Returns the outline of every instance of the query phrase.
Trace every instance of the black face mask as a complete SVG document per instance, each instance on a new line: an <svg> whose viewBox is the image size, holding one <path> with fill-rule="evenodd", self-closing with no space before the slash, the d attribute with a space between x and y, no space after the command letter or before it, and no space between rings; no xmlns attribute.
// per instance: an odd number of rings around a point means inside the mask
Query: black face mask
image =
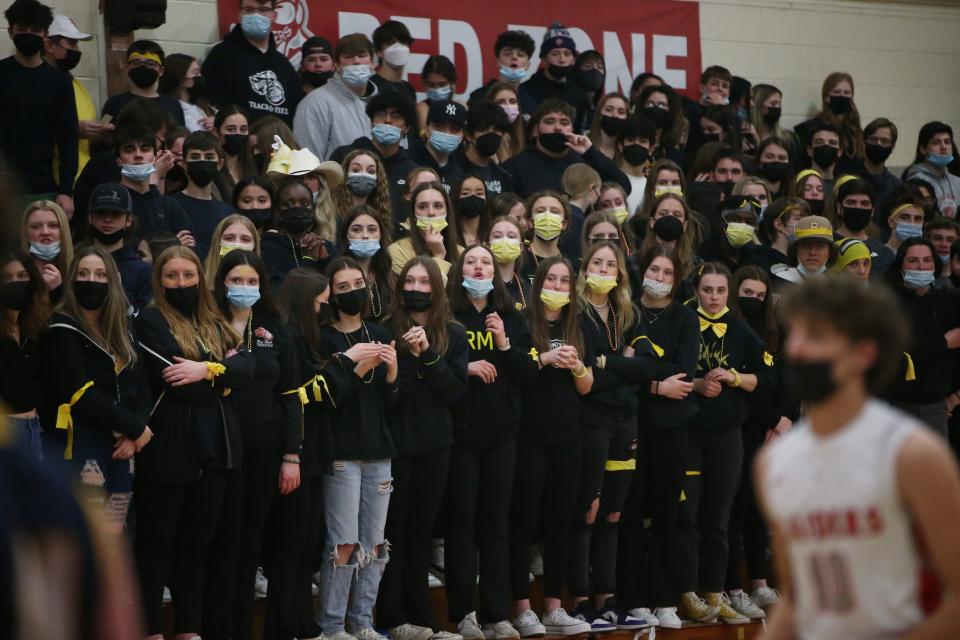
<svg viewBox="0 0 960 640"><path fill-rule="evenodd" d="M865 154L869 161L875 164L879 164L884 162L888 159L892 152L893 148L892 146L889 147L876 144L867 143L865 146Z"/></svg>
<svg viewBox="0 0 960 640"><path fill-rule="evenodd" d="M825 200L812 200L804 198L810 208L813 215L820 215L823 213L824 205Z"/></svg>
<svg viewBox="0 0 960 640"><path fill-rule="evenodd" d="M86 310L93 311L102 308L106 300L108 293L108 283L89 281L75 281L73 288L75 297L79 305Z"/></svg>
<svg viewBox="0 0 960 640"><path fill-rule="evenodd" d="M177 288L172 288L164 287L164 297L169 304L182 315L189 318L195 314L199 300L199 285L194 285L189 287Z"/></svg>
<svg viewBox="0 0 960 640"><path fill-rule="evenodd" d="M715 142L720 142L720 133L702 133L702 139L704 143Z"/></svg>
<svg viewBox="0 0 960 640"><path fill-rule="evenodd" d="M119 241L123 240L127 236L128 229L124 228L110 233L106 233L91 225L89 231L92 237L103 244L109 246L114 244Z"/></svg>
<svg viewBox="0 0 960 640"><path fill-rule="evenodd" d="M749 320L757 317L762 310L764 301L754 297L739 296L738 299L738 303L743 316Z"/></svg>
<svg viewBox="0 0 960 640"><path fill-rule="evenodd" d="M779 182L785 179L789 173L790 169L790 162L768 162L760 163L760 176L770 182Z"/></svg>
<svg viewBox="0 0 960 640"><path fill-rule="evenodd" d="M644 147L638 144L631 144L623 147L622 151L622 155L626 162L633 166L638 166L644 162L649 158L649 151Z"/></svg>
<svg viewBox="0 0 960 640"><path fill-rule="evenodd" d="M858 232L866 228L871 220L872 210L864 208L842 206L842 214L844 226L851 231Z"/></svg>
<svg viewBox="0 0 960 640"><path fill-rule="evenodd" d="M482 157L491 157L499 150L502 140L501 134L494 132L489 132L476 137L475 144L477 151Z"/></svg>
<svg viewBox="0 0 960 640"><path fill-rule="evenodd" d="M832 112L837 115L842 115L846 113L851 109L852 99L851 97L843 96L829 96L828 103Z"/></svg>
<svg viewBox="0 0 960 640"><path fill-rule="evenodd" d="M837 162L839 155L839 149L828 145L813 148L813 161L820 167L827 169L833 166Z"/></svg>
<svg viewBox="0 0 960 640"><path fill-rule="evenodd" d="M269 223L272 217L272 210L268 208L258 209L260 208L246 208L248 209L237 208L237 212L246 217L252 222L257 229L262 229Z"/></svg>
<svg viewBox="0 0 960 640"><path fill-rule="evenodd" d="M33 284L29 281L11 281L0 285L0 302L7 309L18 311L22 311L29 305L32 300L34 292Z"/></svg>
<svg viewBox="0 0 960 640"><path fill-rule="evenodd" d="M236 156L242 153L248 146L249 138L249 134L227 134L223 136L223 147L225 152L229 155Z"/></svg>
<svg viewBox="0 0 960 640"><path fill-rule="evenodd" d="M67 49L65 52L65 57L62 59L56 59L56 65L61 71L68 72L74 69L78 64L82 55L80 51Z"/></svg>
<svg viewBox="0 0 960 640"><path fill-rule="evenodd" d="M193 86L187 89L189 99L192 103L196 103L198 100L206 97L206 85L203 76L194 76Z"/></svg>
<svg viewBox="0 0 960 640"><path fill-rule="evenodd" d="M552 64L548 66L549 73L555 78L562 79L569 77L574 70L574 67L571 65L562 67Z"/></svg>
<svg viewBox="0 0 960 640"><path fill-rule="evenodd" d="M208 160L194 160L186 162L186 172L192 182L202 188L210 184L219 171L218 165L218 161Z"/></svg>
<svg viewBox="0 0 960 640"><path fill-rule="evenodd" d="M590 69L586 70L578 70L576 73L576 80L578 85L585 91L591 93L598 91L602 88L605 80L605 74L597 69Z"/></svg>
<svg viewBox="0 0 960 640"><path fill-rule="evenodd" d="M405 308L411 311L418 312L428 311L432 303L432 293L419 291L410 291L404 290L402 293L402 300Z"/></svg>
<svg viewBox="0 0 960 640"><path fill-rule="evenodd" d="M486 199L476 195L472 195L459 198L457 214L467 219L473 219L478 217L483 211L486 205Z"/></svg>
<svg viewBox="0 0 960 640"><path fill-rule="evenodd" d="M814 361L810 362L788 362L784 370L785 386L789 390L795 402L812 403L818 403L828 398L835 393L837 386L832 374L832 363L828 361Z"/></svg>
<svg viewBox="0 0 960 640"><path fill-rule="evenodd" d="M552 132L548 133L538 133L538 139L541 146L548 151L556 153L563 151L567 148L566 144L567 140L566 134L562 132Z"/></svg>
<svg viewBox="0 0 960 640"><path fill-rule="evenodd" d="M672 215L667 215L655 220L653 227L653 231L656 236L665 242L671 242L675 241L681 237L684 231L683 223L676 217Z"/></svg>
<svg viewBox="0 0 960 640"><path fill-rule="evenodd" d="M146 89L152 86L159 78L159 71L145 66L139 66L130 69L127 74L136 87L142 89Z"/></svg>
<svg viewBox="0 0 960 640"><path fill-rule="evenodd" d="M12 38L16 49L24 56L31 57L38 53L43 47L44 41L43 37L32 33L19 33Z"/></svg>
<svg viewBox="0 0 960 640"><path fill-rule="evenodd" d="M643 108L641 113L651 121L658 129L666 127L673 121L669 110L653 106L648 106Z"/></svg>
<svg viewBox="0 0 960 640"><path fill-rule="evenodd" d="M339 311L347 315L359 315L363 310L368 298L368 291L366 287L352 290L348 292L334 294L335 304Z"/></svg>
<svg viewBox="0 0 960 640"><path fill-rule="evenodd" d="M603 115L605 116L601 116L599 124L602 131L608 136L615 137L622 127L625 120L615 117Z"/></svg>
<svg viewBox="0 0 960 640"><path fill-rule="evenodd" d="M781 116L782 112L782 107L768 107L766 112L763 116L763 122L769 126L775 125L779 120Z"/></svg>
<svg viewBox="0 0 960 640"><path fill-rule="evenodd" d="M327 82L333 75L333 71L321 72L315 72L301 71L301 77L302 81L311 86L318 88L325 85Z"/></svg>
<svg viewBox="0 0 960 640"><path fill-rule="evenodd" d="M282 227L291 233L298 235L305 232L314 224L315 220L313 210L307 207L295 207L280 210L280 223Z"/></svg>

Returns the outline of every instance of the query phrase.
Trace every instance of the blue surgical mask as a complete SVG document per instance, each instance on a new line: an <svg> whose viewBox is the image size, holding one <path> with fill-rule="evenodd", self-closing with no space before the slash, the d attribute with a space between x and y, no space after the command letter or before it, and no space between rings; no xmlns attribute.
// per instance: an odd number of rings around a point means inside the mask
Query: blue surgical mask
<svg viewBox="0 0 960 640"><path fill-rule="evenodd" d="M480 279L476 279L464 276L463 281L463 287L470 298L477 299L485 298L493 289L493 279L486 280Z"/></svg>
<svg viewBox="0 0 960 640"><path fill-rule="evenodd" d="M373 73L369 66L364 64L347 65L342 68L342 79L347 86L354 88L360 88L365 87Z"/></svg>
<svg viewBox="0 0 960 640"><path fill-rule="evenodd" d="M802 264L803 263L798 263L797 268L798 272L805 278L812 276L820 276L826 272L826 265L822 266L815 271L811 272L806 269Z"/></svg>
<svg viewBox="0 0 960 640"><path fill-rule="evenodd" d="M382 145L389 146L399 143L402 137L402 129L389 124L382 123L380 124L374 124L372 128L372 134L373 140Z"/></svg>
<svg viewBox="0 0 960 640"><path fill-rule="evenodd" d="M251 308L259 301L261 296L259 286L243 285L228 285L226 297L229 303L235 307L242 309L247 309Z"/></svg>
<svg viewBox="0 0 960 640"><path fill-rule="evenodd" d="M349 249L358 259L365 259L373 257L380 249L380 241L377 239L349 239Z"/></svg>
<svg viewBox="0 0 960 640"><path fill-rule="evenodd" d="M516 69L509 67L501 66L499 72L501 80L508 83L516 84L521 82L526 78L527 74L526 70L521 68Z"/></svg>
<svg viewBox="0 0 960 640"><path fill-rule="evenodd" d="M461 136L446 133L438 131L433 131L430 135L429 141L431 146L437 151L444 154L450 154L457 150L461 142Z"/></svg>
<svg viewBox="0 0 960 640"><path fill-rule="evenodd" d="M241 19L241 29L245 36L254 39L260 39L264 37L269 33L271 26L271 22L268 17L255 13L243 15Z"/></svg>
<svg viewBox="0 0 960 640"><path fill-rule="evenodd" d="M156 170L155 166L152 162L148 164L124 164L121 169L122 176L136 182L146 182Z"/></svg>
<svg viewBox="0 0 960 640"><path fill-rule="evenodd" d="M432 101L442 101L449 100L452 93L452 88L451 84L446 86L437 88L431 88L427 90L427 98Z"/></svg>
<svg viewBox="0 0 960 640"><path fill-rule="evenodd" d="M51 261L57 258L60 253L60 241L56 241L50 244L45 244L30 242L29 253L44 261Z"/></svg>
<svg viewBox="0 0 960 640"><path fill-rule="evenodd" d="M922 289L928 287L934 283L935 275L933 271L913 270L903 269L903 282L905 286L911 289Z"/></svg>
<svg viewBox="0 0 960 640"><path fill-rule="evenodd" d="M944 155L931 153L927 155L927 161L935 166L942 168L948 165L953 162L954 158L953 154Z"/></svg>
<svg viewBox="0 0 960 640"><path fill-rule="evenodd" d="M923 230L922 224L918 224L902 222L898 222L895 227L894 232L897 238L902 241L908 239L922 236Z"/></svg>

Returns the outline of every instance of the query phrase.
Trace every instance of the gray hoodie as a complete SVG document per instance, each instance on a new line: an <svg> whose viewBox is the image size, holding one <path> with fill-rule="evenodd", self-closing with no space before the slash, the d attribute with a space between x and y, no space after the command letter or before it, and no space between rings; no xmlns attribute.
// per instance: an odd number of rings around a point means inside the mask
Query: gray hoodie
<svg viewBox="0 0 960 640"><path fill-rule="evenodd" d="M908 168L905 175L905 179L918 178L930 183L933 187L941 215L951 218L955 218L957 214L957 208L960 201L960 177L954 175L945 169L938 168L927 162L923 162L912 165Z"/></svg>
<svg viewBox="0 0 960 640"><path fill-rule="evenodd" d="M377 94L376 84L368 82L369 95L360 98L345 84L340 74L335 74L325 85L312 91L300 102L295 115L293 133L300 145L309 149L321 160L325 160L339 147L353 143L356 139L371 136L371 122L365 111L367 100Z"/></svg>

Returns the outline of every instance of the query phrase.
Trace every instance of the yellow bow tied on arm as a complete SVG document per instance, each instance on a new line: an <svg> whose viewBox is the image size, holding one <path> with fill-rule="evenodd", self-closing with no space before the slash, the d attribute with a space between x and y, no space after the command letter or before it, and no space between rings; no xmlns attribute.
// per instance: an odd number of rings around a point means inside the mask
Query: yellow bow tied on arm
<svg viewBox="0 0 960 640"><path fill-rule="evenodd" d="M712 322L698 315L700 324L700 331L704 332L711 328L717 337L720 338L724 336L727 330L727 323L718 323Z"/></svg>

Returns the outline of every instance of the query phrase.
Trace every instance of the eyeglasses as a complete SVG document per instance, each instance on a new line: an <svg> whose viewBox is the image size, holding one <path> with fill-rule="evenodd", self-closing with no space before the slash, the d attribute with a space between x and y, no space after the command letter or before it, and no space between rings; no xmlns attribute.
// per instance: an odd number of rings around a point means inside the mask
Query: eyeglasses
<svg viewBox="0 0 960 640"><path fill-rule="evenodd" d="M669 110L669 105L668 103L648 101L644 106L647 107L653 107L664 110Z"/></svg>

